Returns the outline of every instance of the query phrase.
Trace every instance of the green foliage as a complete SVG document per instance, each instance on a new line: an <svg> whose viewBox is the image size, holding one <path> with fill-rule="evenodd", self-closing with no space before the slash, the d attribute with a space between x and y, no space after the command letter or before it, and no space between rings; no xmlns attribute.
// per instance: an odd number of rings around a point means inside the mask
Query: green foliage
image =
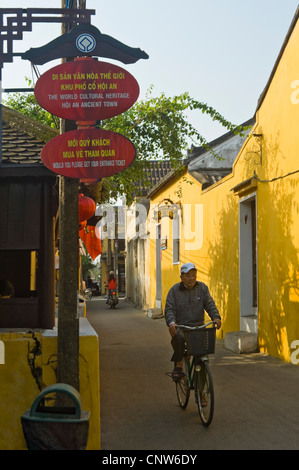
<svg viewBox="0 0 299 470"><path fill-rule="evenodd" d="M212 119L221 123L224 128L237 134L247 129L232 124L213 108L204 103L194 100L187 92L178 96L168 97L163 93L158 97L152 97L152 86L148 91L145 99L137 102L127 111L120 115L102 122L99 127L120 133L130 139L135 145L137 152L137 157L133 165L123 172L104 181L104 185L112 195L117 191L126 195L129 202L132 195L132 182L140 181L143 188L148 185L148 174L146 170L149 160L169 160L172 168L179 171L186 156L186 151L190 144L190 140L193 145L207 147L215 158L219 158L209 146L205 138L191 125L186 116L186 111L198 110L209 115Z"/></svg>
<svg viewBox="0 0 299 470"><path fill-rule="evenodd" d="M132 141L136 148L137 156L133 164L126 170L114 176L104 180L102 191L102 196L115 197L117 193L126 195L129 204L135 194L138 193L135 182L139 182L142 187L148 186L148 160L168 160L174 170L179 171L186 156L186 151L190 144L206 147L214 157L219 158L209 146L205 138L191 124L186 116L186 111L199 111L210 116L212 120L217 121L227 130L238 134L247 129L232 124L213 108L204 103L195 100L186 92L178 96L168 97L163 93L158 97L152 96L153 85L148 91L144 100L137 101L129 110L117 116L99 123L98 127L120 133ZM11 95L6 102L7 105L33 118L53 126L51 115L40 107L36 101L33 94L18 94Z"/></svg>
<svg viewBox="0 0 299 470"><path fill-rule="evenodd" d="M94 264L91 258L88 254L86 255L81 255L82 276L84 278L82 279L87 279L92 273L95 267L95 262Z"/></svg>

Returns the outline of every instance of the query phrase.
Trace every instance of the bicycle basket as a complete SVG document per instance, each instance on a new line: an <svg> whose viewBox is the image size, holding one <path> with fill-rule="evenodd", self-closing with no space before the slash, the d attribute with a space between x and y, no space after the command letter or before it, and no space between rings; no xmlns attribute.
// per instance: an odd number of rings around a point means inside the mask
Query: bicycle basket
<svg viewBox="0 0 299 470"><path fill-rule="evenodd" d="M216 327L207 328L196 330L185 330L185 334L187 353L189 355L203 356L209 354L213 354L215 351L216 331Z"/></svg>

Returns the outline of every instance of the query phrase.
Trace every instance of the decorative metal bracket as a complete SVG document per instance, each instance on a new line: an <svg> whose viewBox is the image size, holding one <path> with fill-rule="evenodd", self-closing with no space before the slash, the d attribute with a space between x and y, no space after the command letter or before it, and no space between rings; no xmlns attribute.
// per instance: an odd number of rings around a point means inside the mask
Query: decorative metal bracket
<svg viewBox="0 0 299 470"><path fill-rule="evenodd" d="M253 155L258 157L258 160L254 160L254 164L257 165L262 165L262 156L263 158L262 151L262 140L263 134L252 134L252 137L256 139L253 145L253 149L245 153L244 159L247 161L250 161L252 157L251 156Z"/></svg>
<svg viewBox="0 0 299 470"><path fill-rule="evenodd" d="M95 10L80 9L44 8L30 8L26 9L16 8L0 8L0 68L2 70L4 63L13 62L13 57L22 55L23 54L13 53L13 40L22 40L24 32L32 31L32 27L33 23L65 23L74 25L78 25L84 23L90 23L90 17L95 14Z"/></svg>

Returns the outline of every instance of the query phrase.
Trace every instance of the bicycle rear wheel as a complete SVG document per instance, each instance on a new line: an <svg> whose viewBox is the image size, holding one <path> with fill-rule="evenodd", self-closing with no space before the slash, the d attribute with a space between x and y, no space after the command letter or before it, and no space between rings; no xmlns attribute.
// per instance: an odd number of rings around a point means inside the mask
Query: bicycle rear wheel
<svg viewBox="0 0 299 470"><path fill-rule="evenodd" d="M176 388L176 392L179 405L182 409L186 408L188 404L190 395L190 389L188 377L188 363L186 359L184 361L184 365L183 370L185 375L179 380L175 382Z"/></svg>
<svg viewBox="0 0 299 470"><path fill-rule="evenodd" d="M211 371L208 363L205 360L204 362L200 362L199 366L196 366L195 390L195 394L199 413L201 420L204 426L209 426L212 420L214 411L214 392Z"/></svg>

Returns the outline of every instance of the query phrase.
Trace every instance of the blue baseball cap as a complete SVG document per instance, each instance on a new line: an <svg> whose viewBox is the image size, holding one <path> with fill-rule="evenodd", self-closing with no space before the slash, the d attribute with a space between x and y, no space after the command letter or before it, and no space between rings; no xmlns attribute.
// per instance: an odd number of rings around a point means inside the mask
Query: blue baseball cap
<svg viewBox="0 0 299 470"><path fill-rule="evenodd" d="M188 273L191 269L195 269L196 271L196 267L194 263L187 263L183 265L182 264L180 271L181 275L183 273Z"/></svg>

